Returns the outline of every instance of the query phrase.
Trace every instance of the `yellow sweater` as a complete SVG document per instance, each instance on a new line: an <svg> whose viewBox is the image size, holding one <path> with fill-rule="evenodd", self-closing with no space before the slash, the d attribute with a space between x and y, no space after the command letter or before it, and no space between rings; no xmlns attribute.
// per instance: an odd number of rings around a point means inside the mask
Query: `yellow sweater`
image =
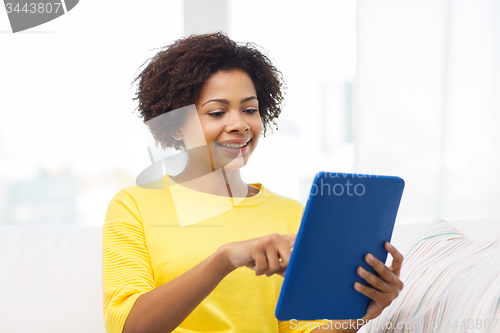
<svg viewBox="0 0 500 333"><path fill-rule="evenodd" d="M251 185L261 189L255 196L234 201L229 198L198 192L177 184L167 176L153 183L155 189L136 186L124 188L115 195L109 204L103 228L103 290L105 327L109 333L121 333L126 319L135 301L140 295L174 279L192 268L212 254L221 246L228 243L255 238L274 233L289 234L298 232L304 206L297 201L275 194L259 183ZM254 271L245 266L235 270L225 277L213 291L180 325L174 332L183 333L202 332L247 333L310 332L313 322L277 321L274 313L283 278L277 274L256 276ZM200 222L186 220L187 207ZM201 211L214 216L204 219L198 215Z"/></svg>

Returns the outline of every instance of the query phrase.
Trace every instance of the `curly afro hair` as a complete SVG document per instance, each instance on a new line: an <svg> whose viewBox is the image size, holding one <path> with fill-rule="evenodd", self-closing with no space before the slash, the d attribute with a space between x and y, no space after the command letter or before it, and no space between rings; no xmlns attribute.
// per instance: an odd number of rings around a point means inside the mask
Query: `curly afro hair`
<svg viewBox="0 0 500 333"><path fill-rule="evenodd" d="M198 99L200 90L209 78L217 72L238 69L247 73L253 82L259 103L260 114L263 124L263 136L268 133L272 121L280 115L286 87L282 74L271 62L267 56L258 50L258 46L253 43L240 44L233 41L225 33L219 32L200 35L192 35L178 39L153 56L145 69L134 79L133 83L139 80L136 96L133 100L139 100L139 116L148 126L156 142L163 148L172 147L178 150L185 149L183 141L174 139L172 135L183 122L182 116L186 113L176 113L171 111L194 104ZM150 121L155 118L159 121ZM161 115L168 117L157 117ZM149 61L147 60L141 67Z"/></svg>

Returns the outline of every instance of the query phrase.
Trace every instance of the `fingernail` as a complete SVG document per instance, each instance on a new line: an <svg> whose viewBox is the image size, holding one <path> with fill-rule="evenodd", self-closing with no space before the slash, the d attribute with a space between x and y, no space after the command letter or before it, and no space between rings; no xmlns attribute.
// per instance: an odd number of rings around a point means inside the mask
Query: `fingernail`
<svg viewBox="0 0 500 333"><path fill-rule="evenodd" d="M365 272L365 268L364 270L361 266L360 268L360 272L361 274L365 274L366 270Z"/></svg>
<svg viewBox="0 0 500 333"><path fill-rule="evenodd" d="M373 255L369 254L368 255L368 261L372 262L374 260Z"/></svg>
<svg viewBox="0 0 500 333"><path fill-rule="evenodd" d="M393 245L388 242L387 241L388 248L391 249L393 248Z"/></svg>

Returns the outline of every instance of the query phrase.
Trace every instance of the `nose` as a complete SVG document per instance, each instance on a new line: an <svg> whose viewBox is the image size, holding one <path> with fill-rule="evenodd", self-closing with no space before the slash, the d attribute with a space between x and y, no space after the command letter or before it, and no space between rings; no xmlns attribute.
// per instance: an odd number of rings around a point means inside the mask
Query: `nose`
<svg viewBox="0 0 500 333"><path fill-rule="evenodd" d="M242 113L238 110L233 110L229 112L229 117L227 117L226 130L228 132L232 132L234 131L243 133L245 131L250 128L250 127L245 120Z"/></svg>

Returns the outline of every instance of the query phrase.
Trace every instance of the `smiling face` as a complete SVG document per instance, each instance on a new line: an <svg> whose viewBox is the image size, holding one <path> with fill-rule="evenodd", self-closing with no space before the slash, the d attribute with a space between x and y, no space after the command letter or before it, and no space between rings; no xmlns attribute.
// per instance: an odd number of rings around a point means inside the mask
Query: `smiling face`
<svg viewBox="0 0 500 333"><path fill-rule="evenodd" d="M198 163L213 163L216 169L223 165L225 169L237 169L245 165L256 147L263 127L259 111L259 105L254 85L248 74L240 70L219 71L211 76L201 90L200 95L195 105L196 109L189 113L183 125L179 127L190 161ZM207 155L205 150L200 147L208 144L209 154Z"/></svg>

